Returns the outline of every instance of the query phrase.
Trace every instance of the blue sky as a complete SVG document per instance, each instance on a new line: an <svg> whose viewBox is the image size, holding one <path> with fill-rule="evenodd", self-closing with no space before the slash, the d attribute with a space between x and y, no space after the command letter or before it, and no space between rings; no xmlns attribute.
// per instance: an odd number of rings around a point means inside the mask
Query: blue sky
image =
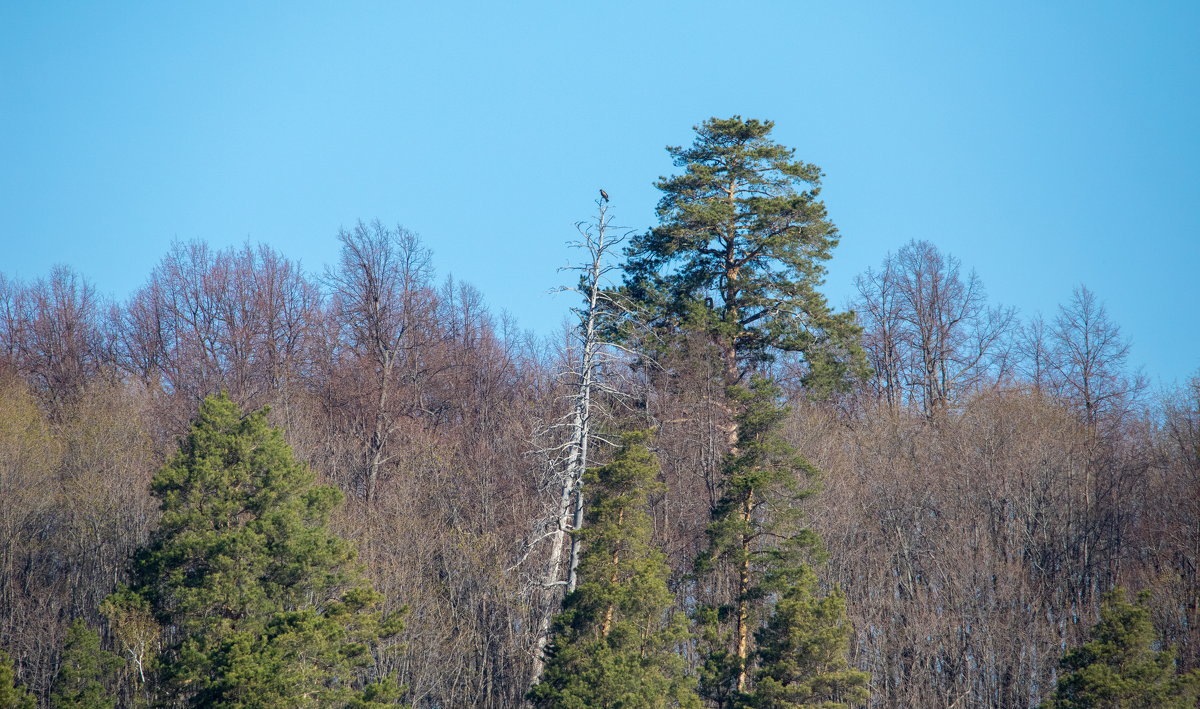
<svg viewBox="0 0 1200 709"><path fill-rule="evenodd" d="M214 245L265 241L316 271L335 260L337 229L373 217L415 229L434 250L438 271L477 285L491 304L536 332L553 332L571 303L546 292L563 281L574 222L591 216L598 187L608 190L619 223L641 230L654 222L655 178L673 171L663 146L690 142L691 127L707 117L737 115L775 120L777 139L826 171L824 198L844 237L830 268L827 293L839 304L850 295L854 276L913 238L928 239L980 273L992 301L1050 315L1080 282L1095 291L1133 342L1132 358L1157 382L1182 381L1200 367L1197 303L1200 299L1200 3L1024 2L795 2L425 3L376 2L2 3L0 15L0 271L30 280L65 262L119 299L141 284L173 239L202 239Z"/></svg>

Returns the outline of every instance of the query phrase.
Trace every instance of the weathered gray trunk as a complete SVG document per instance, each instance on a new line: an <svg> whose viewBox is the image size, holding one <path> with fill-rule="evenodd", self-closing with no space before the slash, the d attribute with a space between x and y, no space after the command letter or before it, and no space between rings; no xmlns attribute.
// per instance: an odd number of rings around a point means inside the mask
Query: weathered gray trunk
<svg viewBox="0 0 1200 709"><path fill-rule="evenodd" d="M567 533L582 528L584 515L583 476L587 468L591 430L592 396L595 384L600 346L598 327L599 309L603 291L601 282L606 244L606 206L601 202L595 235L582 230L584 247L588 250L590 262L585 268L584 296L587 304L582 311L579 330L581 345L575 370L576 384L569 424L570 437L561 484L555 527L550 538L551 550L543 580L542 605L534 655L531 685L538 682L544 669L544 652L549 640L549 630L556 603L560 597L556 591L561 585L568 594L576 589L581 544L577 535L571 535L566 577L562 578L563 555Z"/></svg>

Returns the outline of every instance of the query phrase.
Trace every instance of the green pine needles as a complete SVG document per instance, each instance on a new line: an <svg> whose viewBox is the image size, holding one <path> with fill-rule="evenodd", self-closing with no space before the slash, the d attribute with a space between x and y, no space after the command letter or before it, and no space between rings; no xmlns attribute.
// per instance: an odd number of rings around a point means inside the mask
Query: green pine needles
<svg viewBox="0 0 1200 709"><path fill-rule="evenodd" d="M1105 596L1098 623L1091 629L1088 642L1067 652L1060 663L1062 673L1054 694L1041 705L1045 709L1193 709L1200 698L1200 669L1181 676L1177 673L1174 656L1169 650L1154 650L1157 636L1150 619L1148 592L1142 592L1135 603L1128 602L1124 589L1116 588Z"/></svg>
<svg viewBox="0 0 1200 709"><path fill-rule="evenodd" d="M778 432L787 414L778 387L768 379L755 376L748 387L730 387L730 397L738 403L738 445L725 461L723 495L714 509L707 533L709 545L696 561L695 575L702 588L727 589L722 603L700 607L696 613L704 662L700 679L701 694L719 707L820 708L850 707L867 699L868 674L850 668L847 658L851 629L840 593L822 594L810 564L823 556L817 536L805 526L798 503L815 492L816 470Z"/></svg>
<svg viewBox="0 0 1200 709"><path fill-rule="evenodd" d="M586 526L581 532L585 549L580 561L578 588L564 600L564 609L554 622L553 637L541 682L530 691L529 699L536 707L548 709L700 707L700 703L677 652L688 637L685 618L669 613L673 598L665 582L669 574L664 555L650 544L650 519L646 512L647 496L660 488L658 460L646 447L647 433L627 433L612 463L588 472L585 485L591 492Z"/></svg>
<svg viewBox="0 0 1200 709"><path fill-rule="evenodd" d="M627 253L625 294L658 335L663 349L682 342L703 358L713 357L724 397L712 397L712 406L725 416L726 452L721 478L721 495L706 531L709 543L695 564L700 690L705 699L723 709L741 706L837 706L862 699L867 676L847 670L848 626L839 596L818 597L807 563L819 556L817 536L802 523L799 501L815 490L808 482L817 472L778 433L787 413L777 386L766 375L778 353L796 353L805 364L803 382L809 395L822 398L845 388L868 373L853 314L835 312L818 289L839 235L820 198L821 169L795 158L795 151L773 140L774 123L735 116L700 123L691 146L667 148L680 174L659 179L658 226L632 240ZM821 648L840 663L791 662L795 670L773 680L760 653L767 650L757 631L769 622L801 628L797 609L801 596L827 613L841 609ZM769 700L755 691L768 685L784 688ZM802 678L801 666L817 674Z"/></svg>
<svg viewBox="0 0 1200 709"><path fill-rule="evenodd" d="M690 147L668 147L669 153L683 174L661 178L656 185L663 194L658 206L659 226L633 239L628 250L626 289L659 328L706 331L720 350L725 368L725 385L738 384L746 372L771 358L775 351L801 352L808 365L807 387L817 393L841 387L850 378L865 375L866 367L852 313L835 313L818 289L839 236L820 199L820 168L795 159L793 150L772 140L773 122L734 117L723 119L712 118L695 127L696 138Z"/></svg>
<svg viewBox="0 0 1200 709"><path fill-rule="evenodd" d="M120 657L101 649L99 634L87 627L83 620L77 619L68 629L60 662L60 667L54 686L50 704L55 709L113 709L116 705L116 696L109 692L110 680L122 664Z"/></svg>
<svg viewBox="0 0 1200 709"><path fill-rule="evenodd" d="M389 678L379 676L378 660L402 627L399 615L381 611L382 597L358 579L352 546L327 531L329 516L342 497L335 488L315 485L315 474L295 461L279 430L269 427L264 411L244 415L226 395L206 398L180 450L152 480L152 493L162 501L163 517L151 544L136 555L133 584L109 598L104 605L118 641L137 666L135 675L147 700L158 705L208 707L384 706L396 703L400 691Z"/></svg>
<svg viewBox="0 0 1200 709"><path fill-rule="evenodd" d="M4 651L0 649L0 709L36 709L37 705L36 699L27 689L16 684L16 673L12 664L11 657Z"/></svg>
<svg viewBox="0 0 1200 709"><path fill-rule="evenodd" d="M846 617L845 601L838 590L822 596L815 574L806 568L790 585L780 598L768 623L756 633L758 667L754 692L739 699L740 706L756 709L845 709L863 704L869 699L868 674L850 667L847 659L851 629Z"/></svg>

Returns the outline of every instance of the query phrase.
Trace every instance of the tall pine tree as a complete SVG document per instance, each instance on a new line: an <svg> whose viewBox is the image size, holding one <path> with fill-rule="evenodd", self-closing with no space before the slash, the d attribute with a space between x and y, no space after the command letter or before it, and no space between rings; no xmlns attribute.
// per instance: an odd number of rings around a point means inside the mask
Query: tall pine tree
<svg viewBox="0 0 1200 709"><path fill-rule="evenodd" d="M724 413L725 461L721 476L722 498L713 510L708 549L697 562L704 644L709 647L701 686L709 699L727 707L749 688L754 632L769 594L782 592L787 574L798 568L796 553L816 540L798 522L795 502L808 492L802 478L814 470L783 443L776 431L784 415L775 386L758 378L780 352L797 353L806 366L805 385L814 395L832 392L867 372L852 313L835 313L818 289L839 236L820 199L820 168L796 159L793 150L772 140L773 122L733 117L702 122L691 146L667 148L681 174L660 179L659 226L633 240L627 252L625 291L666 343L705 341L718 362L723 396L712 397L711 406Z"/></svg>
<svg viewBox="0 0 1200 709"><path fill-rule="evenodd" d="M279 430L269 427L263 410L246 415L225 395L205 399L193 426L177 453L152 481L152 493L162 501L163 518L151 544L136 556L133 586L115 595L108 609L148 608L162 628L156 689L161 702L195 707L364 706L394 703L397 693L393 684L373 670L381 643L401 630L399 616L380 611L382 597L359 580L354 569L354 553L349 544L326 531L329 514L341 497L335 488L314 485L314 474L294 459Z"/></svg>
<svg viewBox="0 0 1200 709"><path fill-rule="evenodd" d="M646 709L701 706L690 681L684 674L682 658L675 652L688 637L683 617L668 614L673 599L665 581L670 573L663 554L650 545L650 521L646 509L648 495L659 489L657 458L646 448L647 433L627 433L612 463L588 472L586 481L591 497L583 531L584 545L579 568L579 586L564 601L564 611L556 618L542 681L531 690L528 697L535 706L547 709L582 709L592 707L637 707Z"/></svg>

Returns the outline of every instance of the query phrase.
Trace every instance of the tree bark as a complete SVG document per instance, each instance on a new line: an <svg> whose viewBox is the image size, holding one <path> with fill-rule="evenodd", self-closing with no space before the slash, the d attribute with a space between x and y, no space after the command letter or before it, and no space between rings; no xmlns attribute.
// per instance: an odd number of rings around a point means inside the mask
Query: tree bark
<svg viewBox="0 0 1200 709"><path fill-rule="evenodd" d="M551 535L551 551L543 581L543 601L535 647L531 686L539 681L544 668L544 651L548 642L554 602L559 595L552 590L562 585L568 594L576 589L581 544L577 535L571 535L566 578L560 578L565 534L582 528L584 515L583 476L587 469L591 431L592 394L595 384L600 344L598 333L598 312L602 295L603 259L610 244L606 241L608 224L606 203L600 202L594 235L580 226L584 247L588 250L590 261L584 268L586 283L586 305L580 325L581 348L576 373L578 378L570 420L570 439L557 510L556 527Z"/></svg>

